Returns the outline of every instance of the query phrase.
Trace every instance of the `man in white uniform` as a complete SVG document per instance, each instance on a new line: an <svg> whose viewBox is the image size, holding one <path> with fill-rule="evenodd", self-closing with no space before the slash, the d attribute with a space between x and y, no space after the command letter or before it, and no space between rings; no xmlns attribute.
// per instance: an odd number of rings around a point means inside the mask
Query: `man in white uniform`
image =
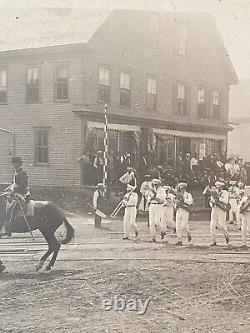
<svg viewBox="0 0 250 333"><path fill-rule="evenodd" d="M165 199L163 203L163 207L162 224L162 228L166 231L167 228L176 231L176 228L174 222L174 201L175 195L170 192L171 191L171 187L169 186L164 186L163 188L165 189L166 195Z"/></svg>
<svg viewBox="0 0 250 333"><path fill-rule="evenodd" d="M245 195L245 187L244 183L240 181L239 183L238 181L239 195L239 203L237 211L237 225L239 229L240 230L241 230L242 222L242 214L240 212L240 205L241 201Z"/></svg>
<svg viewBox="0 0 250 333"><path fill-rule="evenodd" d="M239 205L239 211L241 215L241 234L243 245L242 247L246 248L247 247L247 243L246 238L247 240L247 234L250 233L250 186L247 186L245 189L245 194L241 201Z"/></svg>
<svg viewBox="0 0 250 333"><path fill-rule="evenodd" d="M131 185L127 184L127 191L128 195L126 196L125 194L125 210L123 222L124 230L124 235L123 240L127 240L129 236L130 229L133 229L135 233L135 237L139 236L138 235L138 231L136 222L137 208L138 198L138 194L134 192L135 187Z"/></svg>
<svg viewBox="0 0 250 333"><path fill-rule="evenodd" d="M151 182L150 178L152 177L149 175L145 175L145 179L141 186L140 191L142 195L141 201L139 207L139 211L148 211L148 207L147 194L150 189Z"/></svg>
<svg viewBox="0 0 250 333"><path fill-rule="evenodd" d="M164 188L163 189L161 180L157 179L153 179L151 183L151 197L149 205L149 221L151 238L151 242L156 242L156 227L159 232L160 232L162 240L164 237L166 232L162 227L161 223L161 219L163 214L163 203L165 199L166 195Z"/></svg>
<svg viewBox="0 0 250 333"><path fill-rule="evenodd" d="M216 228L222 231L225 237L226 243L227 244L231 243L230 242L230 238L227 230L226 223L226 217L227 211L226 207L229 202L229 196L228 192L224 189L225 184L222 182L216 182L215 185L216 189L215 191L211 193L210 201L210 205L212 209L211 212L210 232L211 234L212 242L211 246L215 246L217 245L216 240Z"/></svg>
<svg viewBox="0 0 250 333"><path fill-rule="evenodd" d="M229 224L234 224L234 218L236 222L237 220L238 211L239 195L239 189L236 185L237 182L233 180L230 180L230 186L228 190L229 196L229 202L231 206L231 208L229 212Z"/></svg>
<svg viewBox="0 0 250 333"><path fill-rule="evenodd" d="M187 192L186 190L187 184L185 183L179 183L177 186L176 210L176 225L177 241L176 245L182 245L182 235L184 231L187 235L188 243L191 243L192 239L192 238L189 227L189 220L190 210L193 204L193 199L191 193Z"/></svg>

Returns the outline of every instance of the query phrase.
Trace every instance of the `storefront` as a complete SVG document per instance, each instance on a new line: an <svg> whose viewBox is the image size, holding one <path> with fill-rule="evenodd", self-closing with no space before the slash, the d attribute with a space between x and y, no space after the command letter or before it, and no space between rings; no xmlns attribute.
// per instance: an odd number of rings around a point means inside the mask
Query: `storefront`
<svg viewBox="0 0 250 333"><path fill-rule="evenodd" d="M209 133L193 132L182 131L165 129L160 129L154 128L153 131L156 137L156 153L157 159L161 165L165 165L165 163L175 165L177 156L184 155L189 152L192 156L195 155L201 160L206 156L210 156L216 154L220 156L225 155L226 151L226 142L227 138L226 135Z"/></svg>
<svg viewBox="0 0 250 333"><path fill-rule="evenodd" d="M168 129L152 128L142 128L136 125L131 125L110 123L108 126L108 148L110 154L119 152L122 155L129 153L133 158L136 165L139 157L147 155L152 165L160 165L165 166L169 165L174 166L178 155L189 153L196 156L201 159L206 156L210 156L216 154L220 156L225 153L226 145L226 136L218 134L181 131ZM98 150L104 150L104 123L98 122L88 121L86 135L86 150L93 154Z"/></svg>
<svg viewBox="0 0 250 333"><path fill-rule="evenodd" d="M169 167L176 168L179 157L189 153L193 156L195 155L201 160L206 157L216 154L221 157L225 156L227 145L227 133L230 128L225 125L219 126L187 124L164 122L142 118L135 118L112 114L109 119L108 128L108 156L110 175L115 168L114 164L118 161L123 161L126 154L130 154L133 165L138 172L144 167L144 161L146 161L146 170L150 170L160 164L164 169ZM84 111L80 113L82 121L82 151L89 154L93 158L98 150L104 151L104 128L103 115ZM120 169L125 170L125 168Z"/></svg>

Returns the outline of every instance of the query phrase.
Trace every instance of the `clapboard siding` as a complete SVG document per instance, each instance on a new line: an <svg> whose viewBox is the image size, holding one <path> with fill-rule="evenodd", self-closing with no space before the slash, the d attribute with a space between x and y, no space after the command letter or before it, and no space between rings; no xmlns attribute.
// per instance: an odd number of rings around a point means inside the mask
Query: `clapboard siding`
<svg viewBox="0 0 250 333"><path fill-rule="evenodd" d="M6 67L8 71L8 105L0 105L0 127L8 129L14 130L16 134L16 155L21 156L24 161L24 166L29 175L31 185L75 186L80 184L80 167L77 159L80 153L81 137L81 128L79 119L73 113L73 104L82 102L82 62L81 55L71 54L70 52L67 54L41 55L40 57L37 55L33 58L29 56L5 60L1 67ZM64 62L70 65L70 94L69 101L60 103L54 101L54 73L55 65L59 62ZM50 127L50 163L46 166L35 166L34 138L34 127ZM27 65L37 65L40 69L40 90L41 100L39 104L26 104L25 97L25 78ZM1 136L0 151L1 155L0 162L0 183L11 181L9 169L12 173L10 162L11 156L9 151L11 142L4 141ZM12 139L10 135L5 135L6 138Z"/></svg>

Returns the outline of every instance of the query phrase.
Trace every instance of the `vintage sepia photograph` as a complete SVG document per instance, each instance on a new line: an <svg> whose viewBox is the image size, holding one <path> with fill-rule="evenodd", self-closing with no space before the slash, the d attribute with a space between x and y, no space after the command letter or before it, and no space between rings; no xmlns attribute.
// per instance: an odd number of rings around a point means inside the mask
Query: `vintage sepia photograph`
<svg viewBox="0 0 250 333"><path fill-rule="evenodd" d="M243 333L250 333L250 0L0 0L0 333Z"/></svg>

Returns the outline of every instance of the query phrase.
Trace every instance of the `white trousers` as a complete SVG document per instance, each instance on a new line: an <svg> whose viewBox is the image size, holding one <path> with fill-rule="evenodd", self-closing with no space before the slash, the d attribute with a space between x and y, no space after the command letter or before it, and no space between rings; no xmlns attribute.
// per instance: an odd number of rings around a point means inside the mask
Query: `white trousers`
<svg viewBox="0 0 250 333"><path fill-rule="evenodd" d="M157 230L161 233L161 232L165 232L163 227L162 224L163 206L160 204L150 204L149 209L149 218L150 232L152 239L155 239L156 237L156 228L157 226Z"/></svg>
<svg viewBox="0 0 250 333"><path fill-rule="evenodd" d="M167 227L168 228L172 230L176 229L175 228L174 217L174 210L173 206L163 206L162 222L162 226L166 232Z"/></svg>
<svg viewBox="0 0 250 333"><path fill-rule="evenodd" d="M234 216L236 220L237 219L238 207L237 200L235 199L230 199L229 202L231 206L231 208L229 212L229 222L233 222L234 220Z"/></svg>
<svg viewBox="0 0 250 333"><path fill-rule="evenodd" d="M217 207L213 207L211 213L210 231L211 237L213 242L216 242L216 227L223 232L224 236L228 238L229 238L229 236L226 225L226 212L221 209Z"/></svg>
<svg viewBox="0 0 250 333"><path fill-rule="evenodd" d="M246 240L247 238L247 234L250 233L250 212L244 212L246 213L242 214L242 218L241 233L242 241L245 246L247 244Z"/></svg>
<svg viewBox="0 0 250 333"><path fill-rule="evenodd" d="M182 242L182 237L184 231L187 235L192 235L190 234L189 225L189 212L181 208L178 208L176 214L176 226L177 240Z"/></svg>
<svg viewBox="0 0 250 333"><path fill-rule="evenodd" d="M123 222L124 230L124 236L127 237L129 236L130 229L132 229L135 231L137 230L137 226L136 221L137 210L136 207L126 207L125 210Z"/></svg>

